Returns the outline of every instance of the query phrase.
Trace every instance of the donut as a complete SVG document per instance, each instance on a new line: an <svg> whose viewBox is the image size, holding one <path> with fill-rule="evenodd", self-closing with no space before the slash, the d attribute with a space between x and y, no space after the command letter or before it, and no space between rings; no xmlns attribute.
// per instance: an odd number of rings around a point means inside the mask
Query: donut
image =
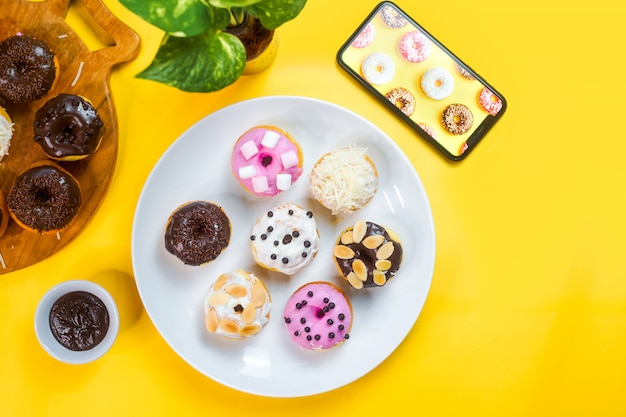
<svg viewBox="0 0 626 417"><path fill-rule="evenodd" d="M338 346L349 339L353 318L352 306L345 294L336 286L329 282L317 281L305 284L292 293L286 304L284 311L284 320L290 339L298 346L306 350L325 351Z"/></svg>
<svg viewBox="0 0 626 417"><path fill-rule="evenodd" d="M34 141L39 144L48 157L62 161L73 161L83 159L96 152L100 145L105 129L103 122L96 110L88 100L78 95L63 93L49 100L36 112L33 124L34 130Z"/></svg>
<svg viewBox="0 0 626 417"><path fill-rule="evenodd" d="M427 59L430 55L432 50L432 46L431 42L424 34L419 31L414 31L404 34L401 38L399 44L399 50L404 59L412 63L418 63Z"/></svg>
<svg viewBox="0 0 626 417"><path fill-rule="evenodd" d="M435 130L430 126L424 123L418 123L418 126L422 129L434 139L437 139L437 134Z"/></svg>
<svg viewBox="0 0 626 417"><path fill-rule="evenodd" d="M402 16L398 10L390 5L385 5L380 9L379 14L383 23L387 26L394 29L400 29L408 24L408 20Z"/></svg>
<svg viewBox="0 0 626 417"><path fill-rule="evenodd" d="M352 42L351 46L355 48L364 48L370 45L373 41L375 37L376 33L375 27L371 22L363 28Z"/></svg>
<svg viewBox="0 0 626 417"><path fill-rule="evenodd" d="M387 229L373 222L359 220L349 227L343 230L339 236L333 250L334 262L340 274L353 288L358 289L383 286L395 276L402 262L403 256L402 246L398 237Z"/></svg>
<svg viewBox="0 0 626 417"><path fill-rule="evenodd" d="M316 222L311 211L306 210L297 204L285 203L272 208L258 218L253 226L250 237L251 248L256 263L266 269L280 272L287 275L292 275L309 265L315 257L319 249L320 243L320 238Z"/></svg>
<svg viewBox="0 0 626 417"><path fill-rule="evenodd" d="M4 234L8 226L9 217L10 217L6 203L6 200L3 192L0 189L0 237Z"/></svg>
<svg viewBox="0 0 626 417"><path fill-rule="evenodd" d="M205 264L215 260L230 243L231 233L231 225L229 219L221 207L210 202L202 201L192 201L183 204L176 208L170 215L167 222L164 239L166 250L175 256L186 265L197 266Z"/></svg>
<svg viewBox="0 0 626 417"><path fill-rule="evenodd" d="M68 171L51 161L42 161L34 164L18 175L6 197L8 209L12 218L24 229L42 234L57 233L67 228L76 217L82 204L82 195L81 188L78 182Z"/></svg>
<svg viewBox="0 0 626 417"><path fill-rule="evenodd" d="M204 298L205 325L208 332L223 336L228 339L241 340L253 337L258 334L269 321L272 302L267 288L261 280L253 274L240 269L222 274L211 284Z"/></svg>
<svg viewBox="0 0 626 417"><path fill-rule="evenodd" d="M303 153L301 147L286 131L274 126L257 126L246 131L235 143L231 158L232 173L244 189L256 196L271 197L289 189L303 173Z"/></svg>
<svg viewBox="0 0 626 417"><path fill-rule="evenodd" d="M382 85L391 81L395 74L395 65L391 57L384 53L379 52L368 55L363 61L361 67L362 74L368 82L374 85Z"/></svg>
<svg viewBox="0 0 626 417"><path fill-rule="evenodd" d="M57 73L56 57L54 53L45 42L26 35L15 35L0 41L0 94L6 101L19 104L32 102L46 96L54 84Z"/></svg>
<svg viewBox="0 0 626 417"><path fill-rule="evenodd" d="M483 87L480 92L478 98L478 102L481 108L489 114L495 116L500 111L502 107L502 100L486 87Z"/></svg>
<svg viewBox="0 0 626 417"><path fill-rule="evenodd" d="M448 132L454 135L461 135L469 131L473 124L473 114L469 108L463 104L455 103L456 104L451 104L445 108L441 115L441 118L443 125Z"/></svg>
<svg viewBox="0 0 626 417"><path fill-rule="evenodd" d="M410 116L414 113L416 100L412 93L408 90L402 87L396 87L391 90L385 94L385 97L406 115Z"/></svg>
<svg viewBox="0 0 626 417"><path fill-rule="evenodd" d="M336 149L323 155L313 167L310 176L310 189L314 198L322 205L330 210L333 215L352 213L366 206L374 196L378 188L378 173L374 162L367 154L367 149L354 146Z"/></svg>
<svg viewBox="0 0 626 417"><path fill-rule="evenodd" d="M423 92L430 98L436 100L442 100L449 96L454 91L454 80L450 72L443 68L439 67L434 67L423 74L421 78L421 87Z"/></svg>
<svg viewBox="0 0 626 417"><path fill-rule="evenodd" d="M470 81L476 80L476 78L465 68L462 65L458 64L457 63L457 68L462 77Z"/></svg>
<svg viewBox="0 0 626 417"><path fill-rule="evenodd" d="M8 154L13 134L13 127L14 125L9 115L3 107L0 107L0 161Z"/></svg>

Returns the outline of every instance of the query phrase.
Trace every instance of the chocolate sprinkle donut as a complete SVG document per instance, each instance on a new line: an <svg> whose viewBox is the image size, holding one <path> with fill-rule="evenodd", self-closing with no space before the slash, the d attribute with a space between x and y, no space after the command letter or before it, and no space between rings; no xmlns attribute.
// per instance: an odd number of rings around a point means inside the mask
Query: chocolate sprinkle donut
<svg viewBox="0 0 626 417"><path fill-rule="evenodd" d="M81 191L78 182L71 174L50 161L31 167L17 177L6 199L11 216L25 229L42 233L60 231L69 225L76 216L82 203Z"/></svg>
<svg viewBox="0 0 626 417"><path fill-rule="evenodd" d="M442 113L441 118L443 124L446 129L449 132L454 135L461 135L469 131L473 124L473 115L470 109L466 105L455 103L457 104L452 104L446 107Z"/></svg>
<svg viewBox="0 0 626 417"><path fill-rule="evenodd" d="M45 42L25 35L8 37L0 43L0 96L9 102L18 103L28 103L39 99L45 96L53 86L56 75L55 55Z"/></svg>
<svg viewBox="0 0 626 417"><path fill-rule="evenodd" d="M33 125L34 129L34 141L38 143L49 157L59 160L75 160L84 158L94 153L98 148L105 130L103 122L96 110L89 101L82 97L72 94L61 94L49 100L36 113Z"/></svg>
<svg viewBox="0 0 626 417"><path fill-rule="evenodd" d="M215 260L229 244L231 235L231 227L229 219L224 212L221 207L211 203L202 201L193 201L185 204L176 209L170 216L165 231L165 249L174 255L186 265L198 266Z"/></svg>

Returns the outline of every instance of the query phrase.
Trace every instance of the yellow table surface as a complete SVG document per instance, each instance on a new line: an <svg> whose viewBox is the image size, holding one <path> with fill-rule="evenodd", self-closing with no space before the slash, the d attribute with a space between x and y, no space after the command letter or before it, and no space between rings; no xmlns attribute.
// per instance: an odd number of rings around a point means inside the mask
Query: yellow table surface
<svg viewBox="0 0 626 417"><path fill-rule="evenodd" d="M26 269L0 276L0 414L4 416L163 416L390 415L398 413L429 416L626 416L626 267L626 214L623 119L626 110L623 54L625 6L616 0L510 3L495 0L401 1L397 3L504 94L510 105L504 117L465 161L455 164L446 161L337 67L334 56L339 47L378 1L310 0L299 17L280 28L280 50L275 64L260 75L245 77L217 94L191 94L133 77L152 60L162 34L113 0L105 1L112 11L140 34L143 44L138 59L114 70L111 81L120 124L120 147L117 169L109 192L91 224L70 244L49 259ZM259 397L224 387L193 369L166 344L142 307L132 276L131 231L135 207L147 176L164 151L192 124L219 108L247 99L266 95L301 95L339 104L371 120L399 144L416 168L430 200L436 229L436 262L431 288L422 313L405 340L386 361L359 380L332 392L303 398L280 399ZM114 294L121 310L122 326L114 347L100 360L83 366L66 365L51 358L38 344L32 324L38 299L53 285L76 277L100 282Z"/></svg>

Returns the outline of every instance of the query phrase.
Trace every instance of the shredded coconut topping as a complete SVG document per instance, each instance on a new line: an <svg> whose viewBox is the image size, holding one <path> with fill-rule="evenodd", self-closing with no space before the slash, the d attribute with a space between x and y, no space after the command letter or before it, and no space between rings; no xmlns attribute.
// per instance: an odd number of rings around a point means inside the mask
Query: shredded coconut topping
<svg viewBox="0 0 626 417"><path fill-rule="evenodd" d="M349 147L337 149L325 155L320 159L312 170L310 180L311 190L315 198L326 207L330 209L333 215L353 212L365 206L371 199L377 190L378 186L378 177L376 168L366 154L367 148Z"/></svg>
<svg viewBox="0 0 626 417"><path fill-rule="evenodd" d="M4 117L0 115L0 162L4 156L8 154L9 149L11 140L13 133L13 123L9 123L9 121Z"/></svg>

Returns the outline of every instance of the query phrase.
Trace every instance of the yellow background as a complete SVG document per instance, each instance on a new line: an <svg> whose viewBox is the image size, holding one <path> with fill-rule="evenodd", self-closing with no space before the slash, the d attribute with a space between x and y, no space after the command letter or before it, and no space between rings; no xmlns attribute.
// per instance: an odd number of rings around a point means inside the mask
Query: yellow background
<svg viewBox="0 0 626 417"><path fill-rule="evenodd" d="M280 47L276 63L264 74L244 78L217 94L188 94L134 77L153 57L162 34L120 6L117 0L105 0L111 9L142 36L144 46L138 59L114 72L111 82L120 122L120 154L111 189L92 222L81 235L55 256L29 268L0 277L0 414L8 416L64 416L80 412L90 416L378 415L453 416L626 416L626 220L623 114L626 109L623 54L626 31L623 2L616 0L511 3L493 0L403 1L398 4L504 94L510 104L507 113L463 163L449 163L338 68L335 62L336 51L378 1L310 0L300 16L280 29ZM404 342L385 362L358 381L329 393L298 399L275 399L252 396L219 385L191 368L168 347L147 317L134 290L130 249L131 227L135 206L145 179L165 149L192 124L216 109L248 98L283 94L315 97L347 107L378 125L403 148L421 177L431 202L437 237L437 257L431 290L421 315ZM107 286L120 304L123 325L113 349L97 362L82 366L64 365L49 357L38 344L33 329L33 316L40 297L54 284L73 278L93 279Z"/></svg>

